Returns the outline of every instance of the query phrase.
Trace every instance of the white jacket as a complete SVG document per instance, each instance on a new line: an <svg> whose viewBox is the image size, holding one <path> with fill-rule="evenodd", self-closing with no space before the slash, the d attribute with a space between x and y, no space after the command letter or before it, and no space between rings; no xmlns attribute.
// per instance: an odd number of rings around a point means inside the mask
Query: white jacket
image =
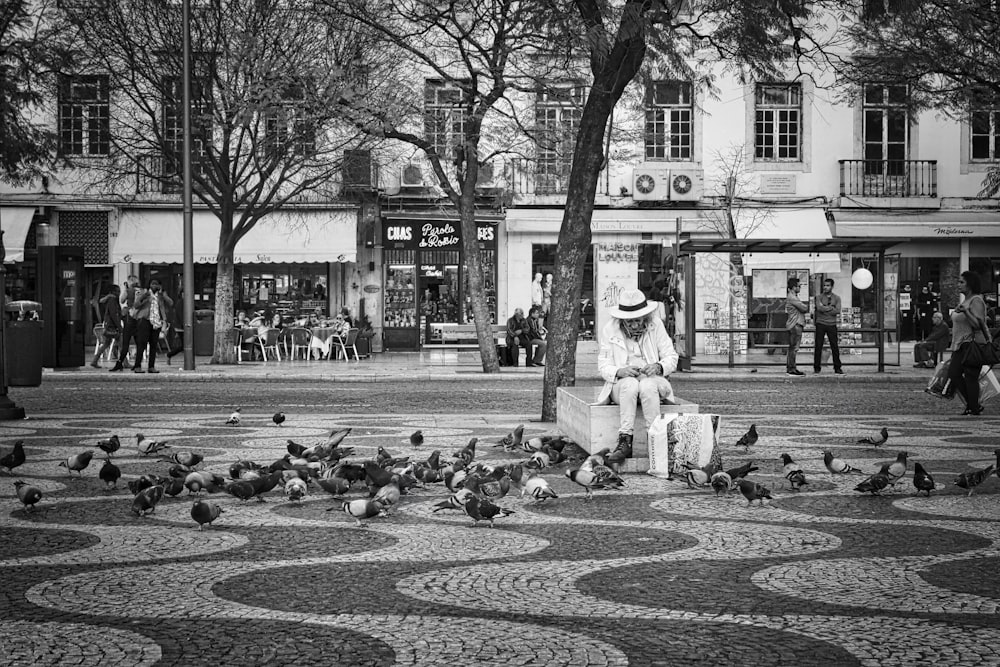
<svg viewBox="0 0 1000 667"><path fill-rule="evenodd" d="M613 317L610 322L603 327L600 338L598 365L599 372L605 380L605 384L597 399L597 404L605 404L609 403L613 386L618 380L617 373L620 368L628 365L628 352L618 319ZM642 357L647 364L658 363L662 365L664 378L676 370L679 357L662 322L654 318L639 341Z"/></svg>

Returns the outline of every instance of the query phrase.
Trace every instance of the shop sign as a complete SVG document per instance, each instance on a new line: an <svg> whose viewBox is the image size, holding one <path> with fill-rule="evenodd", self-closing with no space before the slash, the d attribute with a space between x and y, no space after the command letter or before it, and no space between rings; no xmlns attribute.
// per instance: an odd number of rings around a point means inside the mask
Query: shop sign
<svg viewBox="0 0 1000 667"><path fill-rule="evenodd" d="M420 267L420 272L423 277L442 278L444 274L443 266L438 264L422 264Z"/></svg>
<svg viewBox="0 0 1000 667"><path fill-rule="evenodd" d="M462 237L458 221L411 221L391 219L383 222L383 239L385 247L396 249L458 249ZM496 247L496 226L489 224L478 224L477 229L477 241L485 247Z"/></svg>
<svg viewBox="0 0 1000 667"><path fill-rule="evenodd" d="M603 262L624 262L626 263L637 262L639 257L638 248L638 244L632 243L597 243L598 254L597 260Z"/></svg>
<svg viewBox="0 0 1000 667"><path fill-rule="evenodd" d="M380 285L370 284L363 287L363 291L366 293L373 294L377 293L381 290Z"/></svg>

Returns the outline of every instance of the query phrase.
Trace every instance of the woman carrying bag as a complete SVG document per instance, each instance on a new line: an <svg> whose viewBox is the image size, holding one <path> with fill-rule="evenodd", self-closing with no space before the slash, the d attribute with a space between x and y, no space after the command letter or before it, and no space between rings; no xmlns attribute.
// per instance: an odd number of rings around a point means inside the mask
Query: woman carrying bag
<svg viewBox="0 0 1000 667"><path fill-rule="evenodd" d="M983 364L977 345L989 342L986 326L986 305L981 293L981 283L978 275L969 271L964 271L958 281L958 290L965 297L952 313L952 355L949 370L949 383L944 396L952 399L957 391L966 399L966 410L961 414L977 416L983 412L983 407L980 403L979 375Z"/></svg>

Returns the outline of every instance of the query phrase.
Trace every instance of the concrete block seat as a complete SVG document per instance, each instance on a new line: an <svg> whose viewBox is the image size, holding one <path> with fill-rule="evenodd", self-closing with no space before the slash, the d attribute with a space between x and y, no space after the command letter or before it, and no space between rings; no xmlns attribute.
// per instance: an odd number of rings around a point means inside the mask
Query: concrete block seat
<svg viewBox="0 0 1000 667"><path fill-rule="evenodd" d="M619 406L614 404L596 405L595 401L600 391L600 386L586 387L561 387L557 389L557 426L562 433L571 438L590 454L607 446L613 449L617 444L619 421ZM649 467L648 449L646 441L647 425L640 406L635 421L633 443L633 458L626 461L620 472L646 472ZM661 414L677 413L682 414L697 414L700 406L689 401L677 400L676 404L661 404L660 409Z"/></svg>

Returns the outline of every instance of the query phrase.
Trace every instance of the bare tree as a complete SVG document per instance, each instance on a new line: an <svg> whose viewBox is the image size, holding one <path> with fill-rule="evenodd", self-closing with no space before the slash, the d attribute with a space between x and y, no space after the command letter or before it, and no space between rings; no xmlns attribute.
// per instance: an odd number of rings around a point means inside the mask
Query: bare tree
<svg viewBox="0 0 1000 667"><path fill-rule="evenodd" d="M240 240L267 214L309 198L330 201L337 199L344 149L360 147L373 140L341 120L337 103L364 87L364 77L383 67L389 56L373 52L364 26L330 12L320 11L308 0L214 0L196 3L192 15L192 178L195 197L222 221L217 260L215 337L213 363L234 363L235 357L229 334L234 303L234 252ZM72 11L88 65L111 74L114 108L109 159L95 166L104 171L102 185L126 182L135 176L176 188L182 162L181 105L182 60L180 3L157 0L106 0L103 12Z"/></svg>
<svg viewBox="0 0 1000 667"><path fill-rule="evenodd" d="M659 0L627 0L618 4L596 0L555 3L579 19L593 79L580 124L556 258L551 318L568 325L551 330L543 393L542 420L555 420L557 387L575 384L576 345L584 264L591 241L591 224L598 176L606 161L606 132L614 110L628 85L654 62L662 69L711 86L711 77L704 74L708 65L723 63L742 79L764 79L784 72L793 77L804 75L806 63L827 60L830 44L840 36L820 19L820 13L831 8L839 11L850 4L847 0L821 0L809 4L790 0L709 0L693 4L694 11L684 10L684 3Z"/></svg>
<svg viewBox="0 0 1000 667"><path fill-rule="evenodd" d="M441 192L458 213L470 300L484 372L499 371L485 286L484 268L477 237L476 214L476 189L480 170L500 156L525 153L537 139L519 101L519 93L534 93L540 87L554 83L556 72L565 78L565 61L552 56L560 51L566 33L555 30L549 6L527 0L485 0L473 3L443 3L432 0L325 0L331 9L379 35L385 47L397 56L397 75L372 83L365 94L342 101L357 126L378 137L388 139L422 153L433 172Z"/></svg>
<svg viewBox="0 0 1000 667"><path fill-rule="evenodd" d="M0 179L14 185L23 185L52 171L62 164L57 152L57 136L52 125L44 120L43 107L54 87L54 78L72 64L72 55L68 33L60 19L55 0L6 0L0 7Z"/></svg>

